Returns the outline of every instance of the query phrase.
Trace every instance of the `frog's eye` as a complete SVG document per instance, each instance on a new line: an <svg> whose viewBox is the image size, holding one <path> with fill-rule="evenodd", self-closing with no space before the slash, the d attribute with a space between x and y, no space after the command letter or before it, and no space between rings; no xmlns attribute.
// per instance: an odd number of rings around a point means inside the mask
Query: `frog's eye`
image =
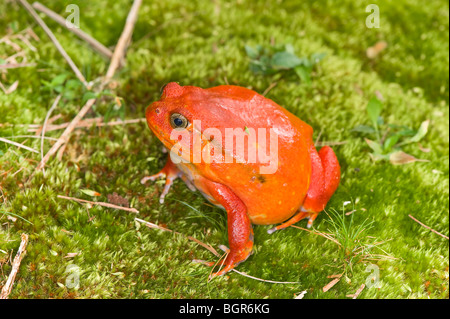
<svg viewBox="0 0 450 319"><path fill-rule="evenodd" d="M170 123L173 128L185 128L187 127L189 123L187 119L182 115L178 113L173 113L170 117Z"/></svg>

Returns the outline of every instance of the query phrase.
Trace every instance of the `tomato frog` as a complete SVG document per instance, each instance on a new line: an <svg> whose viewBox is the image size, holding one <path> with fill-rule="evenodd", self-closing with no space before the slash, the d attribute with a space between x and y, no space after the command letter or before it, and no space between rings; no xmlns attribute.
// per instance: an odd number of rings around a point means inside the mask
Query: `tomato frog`
<svg viewBox="0 0 450 319"><path fill-rule="evenodd" d="M189 188L200 191L208 201L226 210L229 245L229 253L221 263L221 269L210 276L215 277L226 273L248 258L252 251L254 239L252 225L278 225L268 230L269 234L287 227L307 217L309 227L324 208L340 183L340 166L334 151L327 145L317 151L312 138L313 130L310 126L271 100L247 88L230 85L223 85L206 89L193 86L182 86L172 81L164 87L160 100L152 103L146 110L146 119L149 127L169 151L167 162L160 172L142 179L141 184L161 178L166 178L165 186L160 196L161 204L176 177L182 178ZM273 132L276 156L266 156L272 146L267 141ZM240 141L238 132L245 135Z"/></svg>

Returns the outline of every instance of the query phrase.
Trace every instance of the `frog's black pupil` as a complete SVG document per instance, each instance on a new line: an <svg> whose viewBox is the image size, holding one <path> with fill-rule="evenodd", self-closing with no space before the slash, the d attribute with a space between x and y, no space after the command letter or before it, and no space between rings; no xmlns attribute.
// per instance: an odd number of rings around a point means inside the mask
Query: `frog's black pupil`
<svg viewBox="0 0 450 319"><path fill-rule="evenodd" d="M183 120L179 118L175 118L174 120L174 124L178 127L181 127L183 124Z"/></svg>

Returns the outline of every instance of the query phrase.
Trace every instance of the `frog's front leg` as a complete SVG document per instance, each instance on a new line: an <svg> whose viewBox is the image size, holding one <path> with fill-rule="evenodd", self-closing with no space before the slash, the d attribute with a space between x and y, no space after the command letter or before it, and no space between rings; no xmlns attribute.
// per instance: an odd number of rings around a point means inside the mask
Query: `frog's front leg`
<svg viewBox="0 0 450 319"><path fill-rule="evenodd" d="M220 264L222 268L217 272L211 274L210 279L224 274L231 270L240 263L246 260L252 251L253 243L253 232L250 219L247 213L247 209L245 205L227 186L217 183L209 181L205 181L205 186L209 193L219 204L223 206L227 213L228 237L230 250L225 260Z"/></svg>
<svg viewBox="0 0 450 319"><path fill-rule="evenodd" d="M165 165L161 171L156 174L142 178L140 183L144 184L149 180L154 181L159 178L166 178L166 182L163 191L160 196L160 204L164 203L164 199L173 183L174 180L182 176L182 173L172 161L169 154Z"/></svg>
<svg viewBox="0 0 450 319"><path fill-rule="evenodd" d="M328 146L324 146L318 153L313 145L310 150L312 169L310 185L305 199L298 213L287 221L273 228L268 230L268 233L272 233L277 230L286 228L305 218L310 218L306 227L310 228L320 212L325 208L327 203L338 187L340 180L340 166L334 151Z"/></svg>

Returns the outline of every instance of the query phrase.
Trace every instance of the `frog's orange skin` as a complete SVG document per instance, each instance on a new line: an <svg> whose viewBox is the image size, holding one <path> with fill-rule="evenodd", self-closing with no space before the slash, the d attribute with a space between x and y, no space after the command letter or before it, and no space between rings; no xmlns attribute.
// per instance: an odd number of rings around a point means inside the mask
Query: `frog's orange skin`
<svg viewBox="0 0 450 319"><path fill-rule="evenodd" d="M192 136L194 131L203 131L208 128L217 128L222 134L222 140L203 140L202 146L210 142L225 146L226 128L260 128L273 129L278 135L278 168L274 174L260 174L260 169L265 163L248 161L248 154L232 163L226 163L217 161L194 163L191 140L181 146L192 149L185 163L174 164L169 157L165 167L158 174L142 179L141 183L161 177L166 177L166 186L161 197L161 203L175 178L181 177L191 189L196 188L211 202L226 209L228 218L228 234L230 250L221 270L211 276L222 275L247 258L252 251L253 239L252 224L267 225L285 222L269 231L269 233L287 227L304 218L309 218L308 227L325 207L340 182L340 166L332 148L325 146L317 153L312 138L313 131L310 126L271 100L247 88L225 85L206 89L190 86L181 86L173 82L166 85L160 100L151 104L147 109L146 116L149 127L170 151L177 141L169 139L173 128L169 120L173 113L180 113L190 122L186 129ZM236 158L236 150L225 150L215 155L222 160L225 152ZM194 127L194 120L201 121L201 128Z"/></svg>

